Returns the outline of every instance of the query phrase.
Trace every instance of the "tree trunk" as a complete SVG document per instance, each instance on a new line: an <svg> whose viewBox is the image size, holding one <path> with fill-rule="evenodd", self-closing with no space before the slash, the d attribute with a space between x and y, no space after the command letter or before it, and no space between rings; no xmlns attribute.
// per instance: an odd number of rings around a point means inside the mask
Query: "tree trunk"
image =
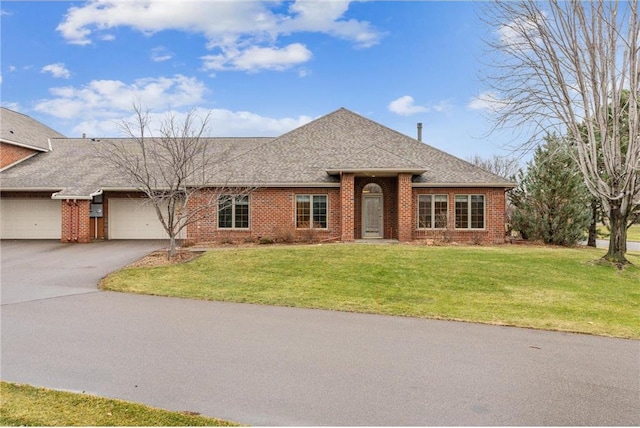
<svg viewBox="0 0 640 428"><path fill-rule="evenodd" d="M592 212L592 219L588 234L588 241L587 245L591 247L596 247L597 233L597 228L598 210L597 201L593 199L591 204Z"/></svg>
<svg viewBox="0 0 640 428"><path fill-rule="evenodd" d="M604 259L612 263L621 264L627 264L630 262L625 258L626 248L627 219L621 214L619 207L613 206L612 207L609 215L611 232L608 252L604 257Z"/></svg>
<svg viewBox="0 0 640 428"><path fill-rule="evenodd" d="M175 235L170 235L169 241L170 239L170 244L169 249L167 255L168 255L168 259L173 259L176 255L176 240Z"/></svg>

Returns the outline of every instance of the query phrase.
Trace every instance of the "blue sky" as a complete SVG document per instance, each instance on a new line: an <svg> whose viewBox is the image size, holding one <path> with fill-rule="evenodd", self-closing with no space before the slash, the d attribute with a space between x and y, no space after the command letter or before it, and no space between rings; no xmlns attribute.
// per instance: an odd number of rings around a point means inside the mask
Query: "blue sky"
<svg viewBox="0 0 640 428"><path fill-rule="evenodd" d="M194 107L199 112L211 111L211 136L275 136L343 106L407 135L416 136L416 122L423 122L423 141L464 159L477 153L484 157L511 154L503 147L512 140L507 134L488 134L487 103L480 100L486 91L479 78L487 28L480 22L476 2L295 1L291 2L143 0L138 2L117 0L75 1L4 1L1 6L1 105L32 116L68 136L119 136L115 123L131 116L133 102L140 102L158 118L169 108L180 114Z"/></svg>

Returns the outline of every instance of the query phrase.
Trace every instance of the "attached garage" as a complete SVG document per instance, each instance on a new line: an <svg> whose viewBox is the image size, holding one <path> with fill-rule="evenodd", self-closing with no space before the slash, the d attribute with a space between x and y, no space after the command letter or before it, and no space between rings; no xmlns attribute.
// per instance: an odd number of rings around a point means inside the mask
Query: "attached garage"
<svg viewBox="0 0 640 428"><path fill-rule="evenodd" d="M108 233L109 239L167 239L168 236L157 216L154 206L145 199L117 198L108 198Z"/></svg>
<svg viewBox="0 0 640 428"><path fill-rule="evenodd" d="M0 238L5 239L61 239L61 202L58 200L34 198L25 199L17 198L1 198L0 203Z"/></svg>

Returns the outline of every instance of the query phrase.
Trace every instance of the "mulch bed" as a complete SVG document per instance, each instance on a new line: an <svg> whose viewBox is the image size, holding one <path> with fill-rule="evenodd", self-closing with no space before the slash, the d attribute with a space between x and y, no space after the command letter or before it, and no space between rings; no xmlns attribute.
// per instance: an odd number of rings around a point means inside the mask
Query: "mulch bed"
<svg viewBox="0 0 640 428"><path fill-rule="evenodd" d="M167 250L162 250L156 251L126 266L128 267L148 267L165 266L188 262L201 256L204 253L197 251L193 251L181 249L177 249L175 258L168 259Z"/></svg>

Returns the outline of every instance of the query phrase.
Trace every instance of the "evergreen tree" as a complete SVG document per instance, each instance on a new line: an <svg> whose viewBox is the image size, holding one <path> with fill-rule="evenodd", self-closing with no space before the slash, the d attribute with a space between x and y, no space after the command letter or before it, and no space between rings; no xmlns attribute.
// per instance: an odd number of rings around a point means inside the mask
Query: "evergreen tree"
<svg viewBox="0 0 640 428"><path fill-rule="evenodd" d="M571 156L569 145L557 136L546 136L544 145L537 147L532 161L528 163L526 172L520 170L517 176L518 186L510 193L510 200L515 208L512 216L513 228L520 231L524 239L541 239L546 243L560 245L574 245L584 239L591 220L590 204L591 199L577 167Z"/></svg>

